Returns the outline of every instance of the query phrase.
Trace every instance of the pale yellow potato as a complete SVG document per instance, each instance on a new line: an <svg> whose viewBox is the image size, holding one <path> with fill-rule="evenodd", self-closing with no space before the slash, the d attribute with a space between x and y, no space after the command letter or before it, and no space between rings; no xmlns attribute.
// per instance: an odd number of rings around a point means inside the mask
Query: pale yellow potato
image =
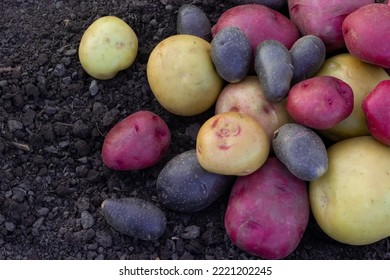
<svg viewBox="0 0 390 280"><path fill-rule="evenodd" d="M82 37L80 42L78 54L81 65L88 74L97 79L105 80L113 78L119 71L126 69L132 65L136 57L138 50L138 39L134 31L126 22L119 18L114 16L105 16L96 20L87 28Z"/></svg>
<svg viewBox="0 0 390 280"><path fill-rule="evenodd" d="M211 47L210 43L199 37L191 35L181 34L171 36L160 42L153 50L150 55L147 66L147 79L153 93L160 104L168 111L174 114L184 116L191 116L199 114L210 108L215 102L223 86L223 80L217 73L213 65L210 55L210 51Z"/></svg>
<svg viewBox="0 0 390 280"><path fill-rule="evenodd" d="M309 183L309 193L312 212L318 224L326 234L339 242L352 245L367 245L390 236L390 147L383 144L376 140L371 136L361 136L340 141L328 149L328 157L329 163L328 172L318 179Z"/></svg>
<svg viewBox="0 0 390 280"><path fill-rule="evenodd" d="M277 102L271 102L267 101L257 76L248 76L238 83L232 83L225 86L218 97L215 107L215 112L216 114L225 112L234 111L249 115L259 123L265 131L271 142L273 138L274 132L283 125L292 121L285 108L285 101Z"/></svg>
<svg viewBox="0 0 390 280"><path fill-rule="evenodd" d="M254 119L247 115L236 112L225 112L213 116L202 125L198 133L196 145L197 158L201 166L206 170L213 173L228 175L244 176L252 173L262 166L268 157L270 149L270 144L267 135L261 126Z"/></svg>
<svg viewBox="0 0 390 280"><path fill-rule="evenodd" d="M352 88L354 96L354 107L352 113L345 119L331 129L320 131L321 134L333 141L338 141L352 137L368 135L370 134L367 127L364 113L362 109L362 102L365 96L374 89L375 86L382 80L390 79L390 77L385 70L377 66L363 62L349 54L346 53L342 54L336 55L327 59L316 76L332 76L340 79L347 83Z"/></svg>

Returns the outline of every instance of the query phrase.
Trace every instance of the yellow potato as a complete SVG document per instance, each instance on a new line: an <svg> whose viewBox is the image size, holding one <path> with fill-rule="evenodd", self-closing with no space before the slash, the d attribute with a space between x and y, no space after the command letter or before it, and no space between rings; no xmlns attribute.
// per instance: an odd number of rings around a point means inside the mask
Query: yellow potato
<svg viewBox="0 0 390 280"><path fill-rule="evenodd" d="M270 145L268 137L266 133L258 123L250 116L236 112L225 112L213 116L203 124L198 133L196 146L198 163L206 170L213 173L228 175L244 176L254 172L263 165L267 158L270 150Z"/></svg>
<svg viewBox="0 0 390 280"><path fill-rule="evenodd" d="M78 52L81 65L88 74L97 79L105 80L113 78L118 72L131 66L135 59L138 51L138 39L132 28L120 18L113 16L105 16L98 19L91 24L84 33L81 39Z"/></svg>
<svg viewBox="0 0 390 280"><path fill-rule="evenodd" d="M383 144L376 140L371 136L362 136L344 140L335 144L328 149L328 157L329 163L328 172L318 179L309 183L309 190L310 202L313 214L319 226L332 238L343 243L353 245L361 245L370 244L390 236L390 147Z"/></svg>
<svg viewBox="0 0 390 280"><path fill-rule="evenodd" d="M374 89L375 86L382 80L390 79L390 77L385 70L379 67L363 62L349 54L346 53L342 54L336 55L326 60L319 72L315 75L320 76L332 76L342 80L351 86L354 94L354 108L350 116L331 129L320 131L325 137L333 141L337 141L358 136L369 135L365 117L362 108L362 102L365 96Z"/></svg>
<svg viewBox="0 0 390 280"><path fill-rule="evenodd" d="M153 50L150 55L147 66L147 78L152 91L159 102L166 110L174 114L184 116L191 116L199 114L210 108L215 102L223 86L223 80L217 73L213 65L210 55L210 51L211 47L210 43L199 37L191 35L180 34L169 37L160 42Z"/></svg>

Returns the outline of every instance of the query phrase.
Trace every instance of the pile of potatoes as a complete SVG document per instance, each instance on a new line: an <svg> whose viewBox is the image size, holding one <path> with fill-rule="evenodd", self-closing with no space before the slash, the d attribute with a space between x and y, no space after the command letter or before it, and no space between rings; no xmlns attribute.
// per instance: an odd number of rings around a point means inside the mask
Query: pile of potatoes
<svg viewBox="0 0 390 280"><path fill-rule="evenodd" d="M151 52L147 66L147 78L152 92L163 108L173 114L181 116L196 116L214 107L215 114L200 127L194 149L176 156L162 170L156 182L156 188L160 203L168 209L184 212L195 212L207 207L228 190L230 195L224 221L227 234L236 246L256 256L267 259L284 259L296 249L306 229L311 211L322 230L332 238L345 244L356 245L370 244L390 236L390 78L390 4L367 0L351 1L261 1L251 4L237 0L234 7L225 11L213 26L203 11L192 4L184 4L177 13L177 33L159 42ZM171 135L165 122L151 112L143 112L141 117L131 117L114 127L105 138L102 153L103 161L108 167L121 170L133 170L145 168L160 161L168 148ZM122 232L145 240L156 239L164 233L166 217L158 210L150 211L151 205L128 199L103 204L102 211L109 223ZM146 211L143 219L150 215L163 217L154 229L149 223L138 231L125 224L134 223L133 216ZM130 213L120 215L119 222L114 217L119 208ZM288 5L288 16L277 11L284 5Z"/></svg>

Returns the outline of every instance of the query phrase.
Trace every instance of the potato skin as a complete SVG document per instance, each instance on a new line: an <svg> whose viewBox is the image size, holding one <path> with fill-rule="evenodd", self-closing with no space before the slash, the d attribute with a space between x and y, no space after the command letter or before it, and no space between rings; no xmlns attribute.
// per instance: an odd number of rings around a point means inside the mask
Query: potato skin
<svg viewBox="0 0 390 280"><path fill-rule="evenodd" d="M319 76L304 80L294 85L290 90L287 99L286 108L289 114L295 122L315 129L329 129L335 126L341 121L348 117L352 113L354 102L353 92L350 86L340 79L330 76Z"/></svg>
<svg viewBox="0 0 390 280"><path fill-rule="evenodd" d="M248 76L240 82L226 85L221 92L217 100L215 107L215 114L226 112L233 111L248 115L257 121L265 131L271 143L275 130L276 130L285 123L290 122L290 117L287 112L285 106L285 102L269 102L266 98L257 76Z"/></svg>
<svg viewBox="0 0 390 280"><path fill-rule="evenodd" d="M390 5L376 3L368 5L362 7L348 15L345 19L342 26L342 30L344 38L348 51L353 55L366 62L377 65L381 67L390 68Z"/></svg>
<svg viewBox="0 0 390 280"><path fill-rule="evenodd" d="M270 8L277 10L283 6L286 2L286 0L229 0L229 2L236 5L251 4L259 4L264 5Z"/></svg>
<svg viewBox="0 0 390 280"><path fill-rule="evenodd" d="M232 189L224 219L226 232L234 244L240 248L256 256L266 259L280 259L284 258L293 252L298 245L306 229L308 223L310 210L307 188L305 182L292 175L282 163L275 157L270 157L260 169L250 175L238 177Z"/></svg>
<svg viewBox="0 0 390 280"><path fill-rule="evenodd" d="M199 165L196 154L196 149L181 153L170 160L161 171L157 179L156 188L159 200L164 206L170 209L181 212L197 212L209 206L219 197L228 190L231 186L235 177L222 175L208 172Z"/></svg>
<svg viewBox="0 0 390 280"><path fill-rule="evenodd" d="M278 102L285 98L289 92L293 75L293 70L291 54L285 46L276 40L266 40L257 46L255 53L254 67L264 93L267 100L271 102Z"/></svg>
<svg viewBox="0 0 390 280"><path fill-rule="evenodd" d="M101 205L101 212L108 224L110 224L113 228L122 233L142 240L155 240L164 234L166 227L166 218L164 213L156 206L150 202L142 199L132 197L134 198L110 199L105 199Z"/></svg>
<svg viewBox="0 0 390 280"><path fill-rule="evenodd" d="M138 51L138 39L132 28L125 22L121 19L114 16L105 16L98 19L91 24L84 33L81 39L78 52L80 62L85 71L94 78L104 80L113 78L118 72L127 68L134 62Z"/></svg>
<svg viewBox="0 0 390 280"><path fill-rule="evenodd" d="M199 37L186 34L181 34L168 37L157 44L150 54L147 65L147 79L153 93L160 104L168 111L174 114L182 116L193 116L204 112L213 106L223 86L223 80L216 71L211 59L210 52L211 47L210 43Z"/></svg>
<svg viewBox="0 0 390 280"><path fill-rule="evenodd" d="M136 170L149 167L157 163L162 159L169 147L171 139L171 134L169 128L162 118L150 111L138 111L125 118L112 127L105 137L102 148L102 159L104 164L111 169L120 170Z"/></svg>
<svg viewBox="0 0 390 280"><path fill-rule="evenodd" d="M340 141L328 148L329 167L328 172L318 179L309 183L309 191L310 203L313 215L318 224L327 235L341 243L352 245L367 245L390 236L390 147L381 143L371 136L361 136Z"/></svg>
<svg viewBox="0 0 390 280"><path fill-rule="evenodd" d="M238 27L228 27L223 29L218 33L216 34L211 43L211 57L218 73L225 81L232 83L238 82L244 79L248 72L251 65L252 52L252 48L249 41L244 33Z"/></svg>
<svg viewBox="0 0 390 280"><path fill-rule="evenodd" d="M370 130L371 135L381 142L387 145L390 145L390 110L389 112L390 105L390 80L384 80L379 83L364 99L362 105L363 111L366 117L367 125L369 132Z"/></svg>
<svg viewBox="0 0 390 280"><path fill-rule="evenodd" d="M267 135L260 125L252 118L244 114L236 112L225 112L216 115L207 120L201 127L198 133L196 145L197 157L200 165L209 172L226 175L239 176L243 176L251 173L258 169L266 160L268 156L270 148L270 144Z"/></svg>
<svg viewBox="0 0 390 280"><path fill-rule="evenodd" d="M233 7L225 11L219 18L216 24L212 27L211 32L213 37L221 30L229 26L234 26L240 28L248 38L251 43L253 52L256 49L257 45L266 40L273 39L279 41L289 49L299 37L299 33L297 28L289 19L279 12L260 4L246 4Z"/></svg>
<svg viewBox="0 0 390 280"><path fill-rule="evenodd" d="M328 160L326 147L322 139L312 130L302 125L294 123L290 123L282 126L275 133L272 143L272 147L278 159L287 167L289 171L301 180L310 181L314 180L325 174L328 168Z"/></svg>
<svg viewBox="0 0 390 280"><path fill-rule="evenodd" d="M211 24L206 14L198 7L192 4L184 4L179 8L178 12L176 26L177 30L177 34L187 34L197 36L209 42L211 38Z"/></svg>

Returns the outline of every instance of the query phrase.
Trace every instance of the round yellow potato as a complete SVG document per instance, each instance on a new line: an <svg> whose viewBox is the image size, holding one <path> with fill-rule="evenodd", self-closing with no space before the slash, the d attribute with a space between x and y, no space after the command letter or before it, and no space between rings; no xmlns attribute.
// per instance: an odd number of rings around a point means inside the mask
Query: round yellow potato
<svg viewBox="0 0 390 280"><path fill-rule="evenodd" d="M81 65L88 74L97 79L105 80L113 78L118 72L131 66L135 59L138 51L138 39L132 28L120 18L113 16L105 16L98 19L91 24L84 33L81 39L78 52Z"/></svg>
<svg viewBox="0 0 390 280"><path fill-rule="evenodd" d="M333 141L338 141L349 138L359 136L369 135L365 117L362 108L362 102L365 96L374 89L375 86L382 80L390 79L390 77L385 70L377 66L363 62L349 54L345 53L336 55L327 59L320 70L316 75L319 76L332 76L340 79L347 83L352 88L354 95L354 108L352 112L349 116L334 127L330 129L320 131L320 133L330 140Z"/></svg>
<svg viewBox="0 0 390 280"><path fill-rule="evenodd" d="M309 183L309 190L310 202L313 214L318 224L324 232L334 239L345 244L356 245L370 244L390 236L390 147L383 144L376 140L371 136L362 136L339 141L328 149L328 172L318 179Z"/></svg>
<svg viewBox="0 0 390 280"><path fill-rule="evenodd" d="M210 43L199 37L191 35L182 34L169 37L160 42L153 50L150 55L147 66L147 78L152 91L159 103L168 111L174 114L184 116L191 116L199 114L210 108L215 102L223 86L223 80L217 73L213 65L210 54L211 47Z"/></svg>
<svg viewBox="0 0 390 280"><path fill-rule="evenodd" d="M271 142L275 131L283 125L291 121L291 119L286 111L285 102L270 102L266 99L258 78L257 76L248 76L240 82L229 84L223 88L216 102L215 111L216 114L230 111L234 111L248 115L255 119L263 128Z"/></svg>
<svg viewBox="0 0 390 280"><path fill-rule="evenodd" d="M198 133L196 145L197 158L201 166L206 170L213 173L228 175L244 176L254 172L263 165L267 158L270 150L270 145L268 137L266 133L258 123L254 119L247 115L236 112L225 112L216 115L207 120L201 127Z"/></svg>

